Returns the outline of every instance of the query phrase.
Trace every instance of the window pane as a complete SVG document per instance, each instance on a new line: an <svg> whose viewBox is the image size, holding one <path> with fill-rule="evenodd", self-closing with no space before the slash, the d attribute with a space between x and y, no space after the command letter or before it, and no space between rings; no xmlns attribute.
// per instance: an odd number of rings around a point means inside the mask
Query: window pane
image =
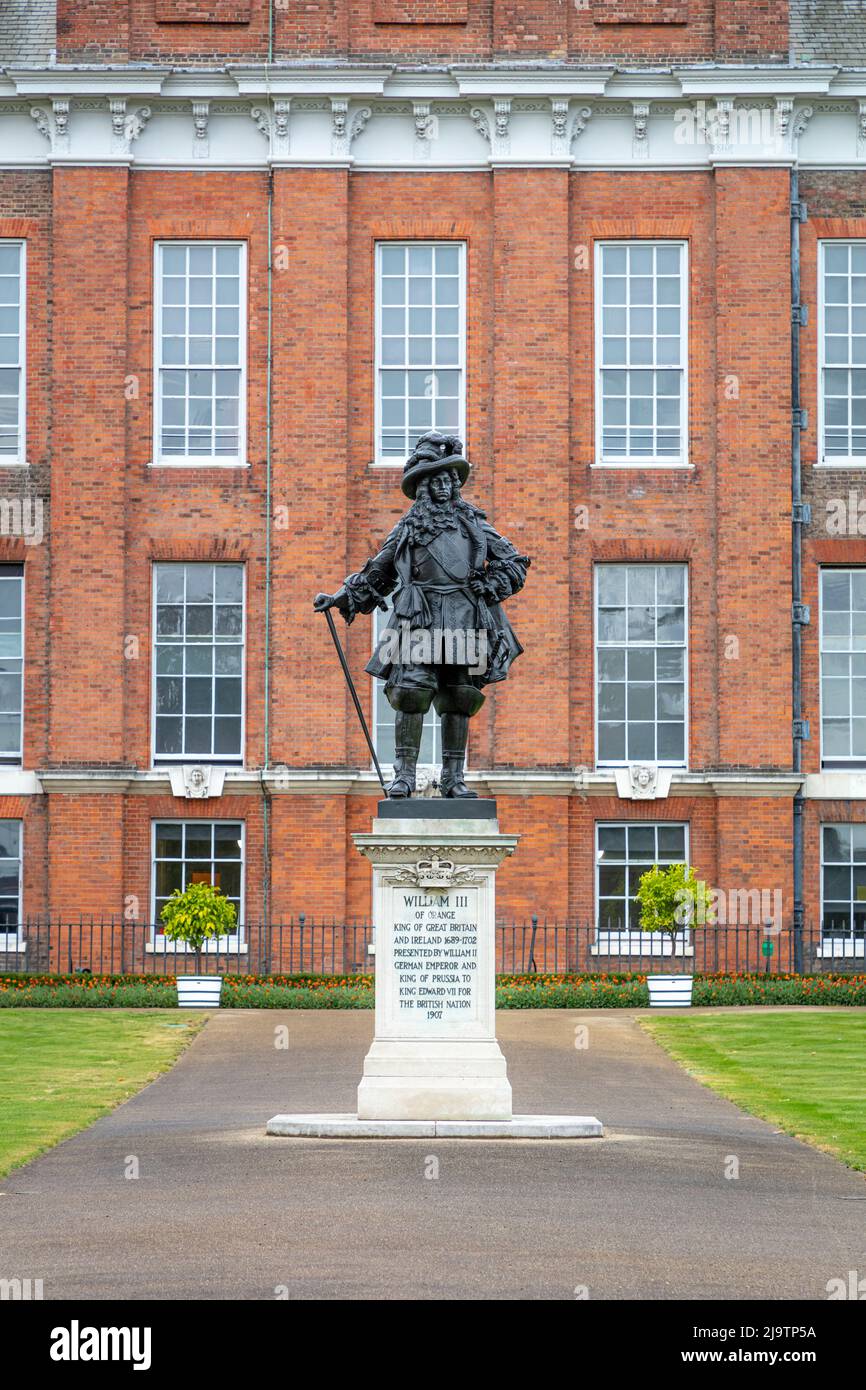
<svg viewBox="0 0 866 1390"><path fill-rule="evenodd" d="M197 757L242 762L243 658L243 565L182 564L156 566L155 735L155 756L165 758ZM240 600L236 602L220 602L222 598ZM159 602L162 595L174 601Z"/></svg>
<svg viewBox="0 0 866 1390"><path fill-rule="evenodd" d="M866 455L866 430L858 412L862 402L862 372L856 366L866 361L866 342L863 304L866 299L866 278L863 274L866 260L866 243L848 242L824 242L822 248L820 288L823 305L823 331L821 339L823 426L822 452L825 459L862 458Z"/></svg>
<svg viewBox="0 0 866 1390"><path fill-rule="evenodd" d="M23 688L23 571L20 565L0 567L0 758L5 764L20 763L22 750Z"/></svg>
<svg viewBox="0 0 866 1390"><path fill-rule="evenodd" d="M21 242L0 241L0 340L0 456L13 460L22 456L24 431L22 330L23 324L23 252Z"/></svg>
<svg viewBox="0 0 866 1390"><path fill-rule="evenodd" d="M655 864L686 863L686 828L684 824L664 824L630 823L618 825L596 824L596 891L598 928L602 931L626 931L639 929L639 909L636 896L641 877Z"/></svg>
<svg viewBox="0 0 866 1390"><path fill-rule="evenodd" d="M626 462L630 460L675 462L683 455L684 441L681 427L684 386L683 247L674 243L605 244L599 246L600 300L597 313L597 359L601 365L598 413L601 420L601 455L604 460Z"/></svg>
<svg viewBox="0 0 866 1390"><path fill-rule="evenodd" d="M211 883L234 903L240 920L242 885L244 828L241 822L190 821L178 823L156 823L154 839L154 918L159 932L159 909L175 888L183 889L193 883Z"/></svg>
<svg viewBox="0 0 866 1390"><path fill-rule="evenodd" d="M385 458L406 458L422 433L434 428L458 434L462 430L464 349L460 308L462 245L410 243L403 246L385 245L379 246L377 283L378 327L377 341L379 416L378 456Z"/></svg>
<svg viewBox="0 0 866 1390"><path fill-rule="evenodd" d="M644 761L683 765L685 761L686 566L620 565L599 565L596 572L597 761L602 764Z"/></svg>
<svg viewBox="0 0 866 1390"><path fill-rule="evenodd" d="M826 569L821 570L820 585L821 611L820 633L821 709L821 755L824 762L847 762L853 766L866 766L866 667L861 671L862 653L866 652L866 614L862 607L866 593L866 569Z"/></svg>
<svg viewBox="0 0 866 1390"><path fill-rule="evenodd" d="M241 246L198 243L187 245L162 245L160 261L162 311L158 347L159 354L158 433L160 455L175 458L185 457L235 459L240 457L238 402L241 391L241 345L239 310L241 291ZM234 371L199 370L212 366L235 367Z"/></svg>

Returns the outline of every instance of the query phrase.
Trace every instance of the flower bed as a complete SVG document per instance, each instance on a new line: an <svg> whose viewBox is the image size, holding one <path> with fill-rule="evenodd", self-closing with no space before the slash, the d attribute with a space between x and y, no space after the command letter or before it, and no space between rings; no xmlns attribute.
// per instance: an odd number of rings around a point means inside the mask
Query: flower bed
<svg viewBox="0 0 866 1390"><path fill-rule="evenodd" d="M174 977L151 976L13 974L0 976L0 1008L5 1007L164 1008L177 1006L177 993Z"/></svg>
<svg viewBox="0 0 866 1390"><path fill-rule="evenodd" d="M177 994L174 976L137 975L133 976L14 974L0 976L0 1007L166 1008L176 1006ZM781 1005L866 1005L866 975L798 975L761 973L695 975L694 1006ZM649 1002L645 974L612 973L608 974L530 973L498 975L495 1004L502 1009L565 1008L646 1008ZM335 975L225 976L220 1005L225 1008L374 1008L374 978L373 974Z"/></svg>
<svg viewBox="0 0 866 1390"><path fill-rule="evenodd" d="M649 1002L645 976L636 974L582 974L528 973L497 976L496 1004L498 1008L511 1009L558 1008L601 1008L646 1007Z"/></svg>
<svg viewBox="0 0 866 1390"><path fill-rule="evenodd" d="M374 1005L374 978L372 974L343 976L275 975L268 977L242 976L229 976L224 979L221 1000L222 1007L249 1008L313 1008L372 1009Z"/></svg>
<svg viewBox="0 0 866 1390"><path fill-rule="evenodd" d="M772 1005L831 1005L866 1006L866 975L831 974L807 975L758 973L754 974L726 975L720 974L696 976L693 1001L695 1006Z"/></svg>

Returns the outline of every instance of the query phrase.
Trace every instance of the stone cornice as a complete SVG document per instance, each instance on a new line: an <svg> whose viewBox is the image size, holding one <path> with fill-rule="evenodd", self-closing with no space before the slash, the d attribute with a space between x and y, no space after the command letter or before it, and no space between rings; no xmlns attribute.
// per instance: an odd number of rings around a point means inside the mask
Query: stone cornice
<svg viewBox="0 0 866 1390"><path fill-rule="evenodd" d="M353 833L352 839L360 854L381 869L387 866L407 866L428 855L431 849L451 851L454 859L461 867L469 865L479 869L496 867L513 853L521 837L483 829L485 822L444 820L435 818L435 800L431 805L430 820L376 820L374 833Z"/></svg>
<svg viewBox="0 0 866 1390"><path fill-rule="evenodd" d="M660 808L668 798L721 797L792 799L799 787L809 800L866 801L866 771L836 770L804 775L782 770L747 770L692 772L673 769L668 797L655 799ZM168 768L144 769L73 767L26 769L0 767L0 796L124 794L172 796ZM379 799L383 792L374 773L366 769L336 768L290 768L278 765L267 770L227 767L222 796L240 795L297 796L360 796ZM571 770L495 769L469 771L466 779L472 790L483 796L565 796L618 798L614 770L590 771L582 767ZM427 797L435 808L437 797ZM219 797L209 799L216 807Z"/></svg>
<svg viewBox="0 0 866 1390"><path fill-rule="evenodd" d="M460 95L474 97L541 96L549 98L560 97L603 96L616 70L612 68L584 69L553 67L537 69L478 68L469 69L453 66L451 70Z"/></svg>
<svg viewBox="0 0 866 1390"><path fill-rule="evenodd" d="M412 69L383 64L312 63L293 65L245 65L216 69L171 69L157 65L13 67L0 76L0 168L121 165L153 169L240 170L285 167L395 171L488 171L497 167L683 171L724 166L865 168L866 148L862 135L866 72L830 68L686 66L631 70L563 64L470 64ZM208 106L208 141L196 140L196 106ZM418 138L418 110L423 107L430 118L430 134Z"/></svg>
<svg viewBox="0 0 866 1390"><path fill-rule="evenodd" d="M840 70L835 66L799 68L772 66L750 68L734 66L709 65L701 68L677 67L670 70L683 96L701 96L712 99L718 96L808 96L828 94Z"/></svg>
<svg viewBox="0 0 866 1390"><path fill-rule="evenodd" d="M235 83L238 94L259 97L301 94L312 95L369 97L384 94L386 81L393 71L392 66L309 66L287 67L267 66L231 67L227 70Z"/></svg>
<svg viewBox="0 0 866 1390"><path fill-rule="evenodd" d="M0 795L35 795L41 792L86 795L94 793L172 795L168 768L144 769L65 767L26 772L19 769L0 769ZM291 768L279 764L266 770L226 768L223 795L254 795L264 791L268 796L349 795L381 798L381 788L373 772L366 769L334 768ZM486 769L467 772L467 782L478 794L493 796L550 796L617 797L614 770L591 771L584 768L566 769ZM766 770L689 772L673 769L669 797L765 797L792 798L805 779L791 772ZM866 774L830 773L806 779L805 795L839 799L866 798Z"/></svg>
<svg viewBox="0 0 866 1390"><path fill-rule="evenodd" d="M40 71L12 68L6 69L6 74L18 95L32 97L50 97L91 95L146 96L158 96L170 70L123 68L86 69L59 67L53 67ZM219 74L210 73L208 79L209 89L219 80Z"/></svg>
<svg viewBox="0 0 866 1390"><path fill-rule="evenodd" d="M866 800L866 771L847 771L836 770L820 773L810 774L804 779L803 794L806 799L847 801L850 800Z"/></svg>

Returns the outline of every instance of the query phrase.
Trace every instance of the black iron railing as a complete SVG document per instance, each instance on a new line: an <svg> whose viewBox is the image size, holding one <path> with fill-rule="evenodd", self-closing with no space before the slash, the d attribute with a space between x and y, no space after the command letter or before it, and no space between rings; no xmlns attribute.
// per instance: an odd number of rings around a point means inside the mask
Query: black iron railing
<svg viewBox="0 0 866 1390"><path fill-rule="evenodd" d="M370 921L323 918L301 913L292 918L244 924L235 935L208 944L198 960L193 953L166 940L160 928L148 923L98 917L28 919L18 927L0 927L0 972L182 975L193 972L246 975L371 973L375 966L374 931ZM866 973L863 933L855 934L834 924L807 924L798 935L789 923L776 930L745 924L695 930L679 937L672 948L670 938L591 923L551 921L535 916L521 922L499 922L496 927L496 966L498 973L638 973L692 970L697 973Z"/></svg>

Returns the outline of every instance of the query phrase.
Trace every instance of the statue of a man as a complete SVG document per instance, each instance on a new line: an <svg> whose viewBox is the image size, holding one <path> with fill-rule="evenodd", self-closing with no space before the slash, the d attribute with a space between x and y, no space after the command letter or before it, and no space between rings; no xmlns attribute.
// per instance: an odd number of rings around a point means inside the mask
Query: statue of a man
<svg viewBox="0 0 866 1390"><path fill-rule="evenodd" d="M395 712L396 760L388 797L405 798L413 794L424 716L432 702L441 719L443 768L440 789L444 797L473 797L463 778L469 719L484 704L483 686L506 679L512 660L523 651L500 604L523 587L530 561L489 525L483 512L462 498L461 489L471 472L459 439L434 432L423 435L404 467L401 490L414 502L373 557L356 573L349 575L335 595L319 594L313 603L318 612L335 605L349 624L357 614L387 608L386 597L394 593L393 610L365 670L385 682L385 694Z"/></svg>

